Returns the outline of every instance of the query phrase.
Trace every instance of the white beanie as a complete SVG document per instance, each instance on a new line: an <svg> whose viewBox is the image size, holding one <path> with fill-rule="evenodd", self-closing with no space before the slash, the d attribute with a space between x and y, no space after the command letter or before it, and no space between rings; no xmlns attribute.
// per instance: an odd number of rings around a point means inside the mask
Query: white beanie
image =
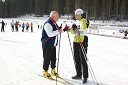
<svg viewBox="0 0 128 85"><path fill-rule="evenodd" d="M76 14L81 15L85 12L81 9L77 9L75 12L75 16Z"/></svg>

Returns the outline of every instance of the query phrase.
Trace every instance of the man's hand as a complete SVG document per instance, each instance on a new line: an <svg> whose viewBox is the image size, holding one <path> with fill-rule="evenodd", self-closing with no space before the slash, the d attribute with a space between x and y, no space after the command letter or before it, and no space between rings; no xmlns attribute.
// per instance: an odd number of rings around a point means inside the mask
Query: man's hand
<svg viewBox="0 0 128 85"><path fill-rule="evenodd" d="M61 33L62 31L62 23L60 27L59 25L58 32Z"/></svg>
<svg viewBox="0 0 128 85"><path fill-rule="evenodd" d="M59 33L63 32L62 31L62 23L61 25L58 29Z"/></svg>

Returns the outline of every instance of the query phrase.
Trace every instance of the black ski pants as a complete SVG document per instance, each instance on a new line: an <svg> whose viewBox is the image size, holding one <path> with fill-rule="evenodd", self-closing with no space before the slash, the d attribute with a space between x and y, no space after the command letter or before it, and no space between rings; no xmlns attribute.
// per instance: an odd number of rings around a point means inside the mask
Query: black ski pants
<svg viewBox="0 0 128 85"><path fill-rule="evenodd" d="M5 32L4 27L3 25L1 28L1 32Z"/></svg>
<svg viewBox="0 0 128 85"><path fill-rule="evenodd" d="M82 76L83 74L83 78L88 78L88 66L84 56L81 48L80 43L73 42L74 55L74 59L76 71L76 73L78 76ZM88 41L88 37L86 35L84 38L84 42L82 43L87 54ZM86 55L85 54L85 56L86 56Z"/></svg>
<svg viewBox="0 0 128 85"><path fill-rule="evenodd" d="M42 44L43 54L43 60L44 58L43 63L43 68L46 72L49 68L50 63L51 64L51 68L54 69L56 66L56 47L54 46L50 47L52 46L46 46Z"/></svg>

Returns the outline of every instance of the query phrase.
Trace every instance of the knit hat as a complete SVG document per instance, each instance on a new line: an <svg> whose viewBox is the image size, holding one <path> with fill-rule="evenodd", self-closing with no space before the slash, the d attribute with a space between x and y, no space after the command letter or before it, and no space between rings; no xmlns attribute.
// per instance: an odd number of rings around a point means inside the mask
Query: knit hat
<svg viewBox="0 0 128 85"><path fill-rule="evenodd" d="M77 9L75 12L75 16L76 14L81 15L85 12L81 9Z"/></svg>

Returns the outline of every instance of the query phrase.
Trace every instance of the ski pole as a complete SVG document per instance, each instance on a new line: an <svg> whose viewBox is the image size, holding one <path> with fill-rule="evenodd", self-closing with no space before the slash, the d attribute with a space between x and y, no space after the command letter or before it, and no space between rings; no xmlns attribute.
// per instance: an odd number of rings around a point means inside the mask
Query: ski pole
<svg viewBox="0 0 128 85"><path fill-rule="evenodd" d="M73 49L71 45L71 42L70 37L68 31L67 31L69 42L72 54L72 56L74 56Z"/></svg>
<svg viewBox="0 0 128 85"><path fill-rule="evenodd" d="M83 46L82 46L82 43L80 43L80 47L81 47L82 52L87 63L88 62ZM93 78L93 75L92 73L90 67L89 67L89 71L92 78L93 82L96 80ZM95 85L95 82L94 85ZM90 65L89 66L90 66Z"/></svg>
<svg viewBox="0 0 128 85"><path fill-rule="evenodd" d="M93 80L94 81L96 82L96 85L99 85L96 78L93 70L90 62L87 56L87 54L83 45L84 44L81 44L81 48L84 55L84 57L86 61L87 63L88 61L89 66L89 70ZM95 85L95 83L93 84ZM86 55L86 56L85 57L85 55Z"/></svg>
<svg viewBox="0 0 128 85"><path fill-rule="evenodd" d="M61 36L61 32L60 34L59 45L58 52L58 56L57 69L57 74L58 74L59 61L60 48ZM57 85L57 76L56 77L56 85Z"/></svg>
<svg viewBox="0 0 128 85"><path fill-rule="evenodd" d="M96 78L93 70L90 62L88 59L87 54L84 47L82 42L80 42L80 46L83 53L84 57L86 61L89 65L89 70L91 71L89 71L92 77L93 81L96 81L96 84L99 85ZM79 41L81 41L80 36L80 32L78 30L78 37ZM80 24L79 27L77 28L80 28ZM95 85L95 84L94 83L94 85Z"/></svg>
<svg viewBox="0 0 128 85"><path fill-rule="evenodd" d="M80 46L83 53L84 57L86 61L87 63L88 61L89 67L89 71L92 77L93 81L96 81L96 85L99 85L96 78L93 70L90 62L88 59L87 54L83 45L81 41L80 43ZM81 40L80 37L80 33L78 38L79 40L80 42ZM95 85L95 83L93 84Z"/></svg>

